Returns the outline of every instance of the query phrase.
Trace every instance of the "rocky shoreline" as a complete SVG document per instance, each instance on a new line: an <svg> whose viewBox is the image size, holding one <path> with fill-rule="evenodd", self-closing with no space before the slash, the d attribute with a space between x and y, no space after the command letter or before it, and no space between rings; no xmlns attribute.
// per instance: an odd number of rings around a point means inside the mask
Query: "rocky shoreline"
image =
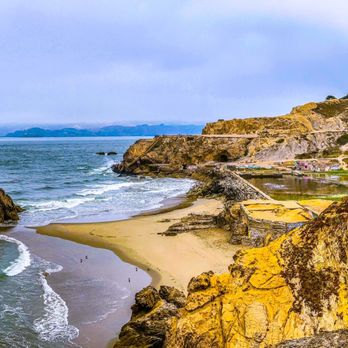
<svg viewBox="0 0 348 348"><path fill-rule="evenodd" d="M127 150L121 163L114 165L113 170L122 175L142 175L158 177L194 178L198 183L187 195L192 201L203 198L179 213L175 211L163 213L156 216L146 215L123 221L98 224L61 225L56 224L40 228L37 232L112 250L122 258L147 271L153 277L153 283L136 294L130 321L124 325L114 347L307 347L343 347L347 341L348 323L348 260L348 198L338 202L299 201L280 202L273 199L245 179L257 177L278 177L290 172L284 161L294 161L298 156L316 158L335 153L343 164L346 159L346 144L339 143L347 131L348 103L345 99L319 103L311 103L293 109L290 114L278 117L225 121L221 120L207 125L201 136L163 136L138 141ZM0 222L16 221L21 210L4 191L0 190ZM278 161L268 172L252 169L265 159ZM242 164L248 171L236 170ZM169 263L179 263L177 267L169 267ZM188 274L188 267L198 272ZM221 264L229 270L222 271Z"/></svg>
<svg viewBox="0 0 348 348"><path fill-rule="evenodd" d="M341 347L346 338L348 326L347 293L347 268L348 198L339 203L327 203L309 201L282 203L273 200L244 179L233 168L237 164L259 161L277 161L292 160L298 158L319 158L327 153L338 152L342 159L346 150L340 139L347 133L348 103L345 99L319 103L310 103L293 109L290 114L278 117L225 121L221 120L206 126L202 136L182 136L160 137L138 141L127 150L121 163L114 166L113 170L121 174L181 177L191 177L200 183L189 192L189 197L220 197L224 202L224 210L217 215L188 215L169 227L163 235L174 236L187 232L217 227L230 231L232 243L258 247L238 252L235 256L228 273L216 274L210 270L195 277L189 282L184 306L177 306L161 296L155 288L145 288L138 296L131 320L123 328L115 347L320 347ZM249 171L244 177L251 177L265 174ZM151 305L139 305L140 300ZM283 175L274 171L271 175ZM182 295L173 290L182 300Z"/></svg>

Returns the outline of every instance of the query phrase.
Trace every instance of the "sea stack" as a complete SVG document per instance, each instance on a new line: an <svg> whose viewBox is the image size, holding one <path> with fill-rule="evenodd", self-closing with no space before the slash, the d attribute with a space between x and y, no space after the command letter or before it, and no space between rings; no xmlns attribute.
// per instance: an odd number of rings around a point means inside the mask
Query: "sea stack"
<svg viewBox="0 0 348 348"><path fill-rule="evenodd" d="M6 222L9 221L15 221L19 220L19 218L18 213L22 211L22 208L15 204L10 196L6 194L4 190L0 188L0 223Z"/></svg>

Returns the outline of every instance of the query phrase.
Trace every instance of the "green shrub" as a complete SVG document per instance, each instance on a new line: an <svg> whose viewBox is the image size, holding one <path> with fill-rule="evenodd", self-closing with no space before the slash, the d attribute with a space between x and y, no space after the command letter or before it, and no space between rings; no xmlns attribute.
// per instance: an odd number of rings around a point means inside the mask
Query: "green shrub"
<svg viewBox="0 0 348 348"><path fill-rule="evenodd" d="M323 150L320 157L325 158L335 158L341 155L341 153L339 149L339 147L330 147L332 148L328 148L324 150Z"/></svg>
<svg viewBox="0 0 348 348"><path fill-rule="evenodd" d="M326 98L326 100L330 100L337 99L336 97L332 95L328 95Z"/></svg>
<svg viewBox="0 0 348 348"><path fill-rule="evenodd" d="M342 146L348 143L348 133L344 134L337 139L337 144L341 146Z"/></svg>

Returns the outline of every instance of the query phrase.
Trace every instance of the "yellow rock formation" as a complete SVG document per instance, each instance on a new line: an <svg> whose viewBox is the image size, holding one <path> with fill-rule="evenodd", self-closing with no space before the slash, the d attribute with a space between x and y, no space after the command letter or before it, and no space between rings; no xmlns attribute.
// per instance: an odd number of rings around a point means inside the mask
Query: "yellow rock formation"
<svg viewBox="0 0 348 348"><path fill-rule="evenodd" d="M166 347L266 347L273 346L285 340L311 336L322 330L329 331L348 328L348 264L347 260L348 240L348 198L339 203L334 203L328 208L313 222L282 236L265 247L241 251L235 258L235 262L229 268L229 273L221 275L206 273L193 279L189 285L189 293L186 306L181 311L179 316L171 319L165 342Z"/></svg>

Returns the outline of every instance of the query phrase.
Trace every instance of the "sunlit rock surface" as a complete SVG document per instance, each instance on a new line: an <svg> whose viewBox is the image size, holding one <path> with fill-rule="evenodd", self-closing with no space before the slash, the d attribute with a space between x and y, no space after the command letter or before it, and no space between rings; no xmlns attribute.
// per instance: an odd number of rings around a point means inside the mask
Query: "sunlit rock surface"
<svg viewBox="0 0 348 348"><path fill-rule="evenodd" d="M265 347L275 345L286 340L312 336L321 331L330 331L348 328L348 275L347 271L348 229L348 198L340 203L334 203L312 222L283 236L271 243L266 247L239 252L235 258L235 262L228 268L230 272L222 275L209 274L209 279L204 275L204 288L196 287L189 292L187 303L180 316L172 319L165 343L167 347Z"/></svg>
<svg viewBox="0 0 348 348"><path fill-rule="evenodd" d="M348 198L339 203L333 203L317 218L311 222L280 237L265 247L244 250L237 253L227 273L219 275L210 272L206 272L192 279L188 285L188 294L184 308L173 307L158 294L149 295L151 305L133 315L132 320L123 329L121 340L116 346L159 347L275 347L318 347L317 342L324 342L323 347L329 347L331 342L346 342L348 323L348 261L347 257L348 243ZM154 345L147 340L155 332L160 332ZM136 338L140 334L143 340L133 341L134 332Z"/></svg>

